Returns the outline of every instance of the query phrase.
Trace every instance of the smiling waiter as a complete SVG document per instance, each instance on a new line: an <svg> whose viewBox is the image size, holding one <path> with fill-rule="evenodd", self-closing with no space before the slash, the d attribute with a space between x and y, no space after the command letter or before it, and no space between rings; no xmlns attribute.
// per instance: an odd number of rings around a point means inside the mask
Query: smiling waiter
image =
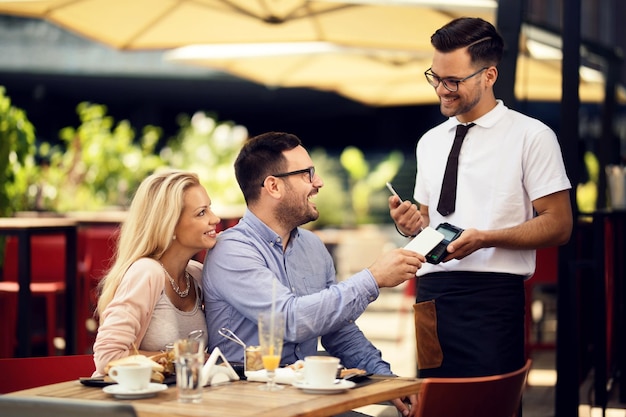
<svg viewBox="0 0 626 417"><path fill-rule="evenodd" d="M415 307L419 377L463 377L502 374L524 366L524 281L534 274L536 248L563 245L571 238L572 214L569 192L571 185L565 170L560 148L555 133L543 123L506 107L502 101L496 99L493 90L504 45L502 38L491 24L479 18L459 18L448 23L432 35L431 43L435 49L431 67L424 74L440 99L440 111L449 119L426 132L418 142L416 151L417 169L414 198L420 206L393 196L389 198L390 213L400 233L411 238L423 228L446 222L465 230L446 248L450 254L440 264L426 264L417 273L419 277Z"/></svg>

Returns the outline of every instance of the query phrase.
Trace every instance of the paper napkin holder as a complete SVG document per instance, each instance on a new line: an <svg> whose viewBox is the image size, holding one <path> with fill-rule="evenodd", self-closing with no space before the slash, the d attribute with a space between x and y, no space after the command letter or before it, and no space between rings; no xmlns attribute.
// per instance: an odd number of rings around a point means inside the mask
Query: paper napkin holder
<svg viewBox="0 0 626 417"><path fill-rule="evenodd" d="M215 385L226 382L235 381L240 379L238 375L224 356L218 347L215 347L211 354L203 366L201 376L201 382L202 386Z"/></svg>

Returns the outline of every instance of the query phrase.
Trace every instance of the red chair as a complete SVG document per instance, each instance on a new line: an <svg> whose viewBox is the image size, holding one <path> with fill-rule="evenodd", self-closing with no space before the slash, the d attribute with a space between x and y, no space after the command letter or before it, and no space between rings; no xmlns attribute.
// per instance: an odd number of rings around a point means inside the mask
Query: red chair
<svg viewBox="0 0 626 417"><path fill-rule="evenodd" d="M466 417L512 417L516 415L521 403L522 394L525 389L527 376L533 361L527 360L525 366L515 371L506 374L481 377L457 378L424 378L418 396L417 417L461 416Z"/></svg>
<svg viewBox="0 0 626 417"><path fill-rule="evenodd" d="M31 265L31 281L30 288L34 299L43 297L45 302L46 341L48 355L55 355L54 339L59 333L57 327L58 319L57 314L59 310L57 306L57 298L65 293L65 278L66 272L65 257L66 243L64 234L51 234L49 235L39 235L31 237L31 251L33 255L33 261ZM0 284L0 296L4 324L0 333L3 342L0 346L0 356L5 357L12 357L14 352L16 339L17 296L19 289L19 285L17 277L18 252L17 247L17 238L13 236L8 236L6 241L3 280Z"/></svg>
<svg viewBox="0 0 626 417"><path fill-rule="evenodd" d="M100 226L88 226L80 228L78 232L79 251L78 255L79 263L77 292L78 296L77 317L77 352L81 354L92 353L92 347L95 340L95 335L97 328L97 322L94 316L97 303L97 288L98 284L112 264L115 253L117 235L119 231L119 225L102 225Z"/></svg>
<svg viewBox="0 0 626 417"><path fill-rule="evenodd" d="M95 366L92 355L71 355L69 356L55 356L20 358L10 358L0 359L0 375L4 375L0 380L0 394L12 392L60 382L75 380L81 377L90 377L95 370Z"/></svg>

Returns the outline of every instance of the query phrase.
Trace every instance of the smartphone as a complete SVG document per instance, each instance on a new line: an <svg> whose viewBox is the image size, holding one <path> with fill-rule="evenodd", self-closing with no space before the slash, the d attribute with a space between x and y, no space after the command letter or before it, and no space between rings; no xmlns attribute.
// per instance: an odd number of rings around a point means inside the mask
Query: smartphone
<svg viewBox="0 0 626 417"><path fill-rule="evenodd" d="M404 200L399 195L390 182L386 182L386 185L390 192L398 198L401 204Z"/></svg>
<svg viewBox="0 0 626 417"><path fill-rule="evenodd" d="M405 200L401 198L393 186L390 182L386 182L386 185L390 192L397 197L398 197L400 203L403 203ZM420 232L424 230L424 229L421 225L420 228ZM419 203L417 206L419 211Z"/></svg>

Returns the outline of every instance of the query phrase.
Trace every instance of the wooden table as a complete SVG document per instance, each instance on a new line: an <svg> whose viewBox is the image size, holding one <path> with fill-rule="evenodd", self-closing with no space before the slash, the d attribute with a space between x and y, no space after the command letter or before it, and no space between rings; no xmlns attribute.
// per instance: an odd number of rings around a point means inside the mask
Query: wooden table
<svg viewBox="0 0 626 417"><path fill-rule="evenodd" d="M74 211L65 213L65 217L77 221L80 226L107 225L121 225L126 219L128 214L126 210L102 210L100 211Z"/></svg>
<svg viewBox="0 0 626 417"><path fill-rule="evenodd" d="M18 276L19 290L18 297L17 334L18 340L17 357L31 357L31 293L30 289L31 267L31 236L41 234L64 233L66 238L66 286L65 337L67 354L75 354L76 332L76 289L77 267L77 224L75 220L54 217L38 218L0 218L0 235L14 235L18 237Z"/></svg>
<svg viewBox="0 0 626 417"><path fill-rule="evenodd" d="M287 386L279 392L269 392L257 390L261 383L256 382L238 381L221 385L205 387L202 402L198 404L178 403L177 398L177 388L173 386L151 398L132 400L119 400L103 392L101 388L83 386L77 381L65 382L7 394L13 396L40 396L61 398L114 401L132 404L139 417L187 416L220 417L226 416L235 417L322 417L331 416L367 405L379 403L419 392L420 380L412 378L393 378L381 376L374 376L375 382L350 389L343 393L328 395L319 395L307 394L292 386Z"/></svg>

